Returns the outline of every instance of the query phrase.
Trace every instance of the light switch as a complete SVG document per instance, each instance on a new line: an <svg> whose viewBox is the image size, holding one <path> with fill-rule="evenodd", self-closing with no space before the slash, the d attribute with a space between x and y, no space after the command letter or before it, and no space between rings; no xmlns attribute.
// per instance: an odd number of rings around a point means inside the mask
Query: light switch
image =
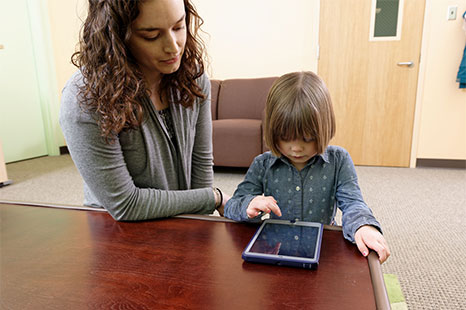
<svg viewBox="0 0 466 310"><path fill-rule="evenodd" d="M447 19L450 20L456 20L457 12L457 6L449 6L448 8Z"/></svg>

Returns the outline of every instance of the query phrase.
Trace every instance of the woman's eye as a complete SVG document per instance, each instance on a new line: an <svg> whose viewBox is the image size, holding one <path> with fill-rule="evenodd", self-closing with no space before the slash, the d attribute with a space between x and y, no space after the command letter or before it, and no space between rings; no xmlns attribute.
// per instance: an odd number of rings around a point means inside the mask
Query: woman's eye
<svg viewBox="0 0 466 310"><path fill-rule="evenodd" d="M158 36L150 37L144 37L144 40L149 41L153 41L157 40L159 36L157 35Z"/></svg>
<svg viewBox="0 0 466 310"><path fill-rule="evenodd" d="M175 27L174 30L177 31L183 30L185 27L183 26L178 26L180 27Z"/></svg>
<svg viewBox="0 0 466 310"><path fill-rule="evenodd" d="M315 138L311 137L305 137L302 139L306 142L310 142L315 141Z"/></svg>

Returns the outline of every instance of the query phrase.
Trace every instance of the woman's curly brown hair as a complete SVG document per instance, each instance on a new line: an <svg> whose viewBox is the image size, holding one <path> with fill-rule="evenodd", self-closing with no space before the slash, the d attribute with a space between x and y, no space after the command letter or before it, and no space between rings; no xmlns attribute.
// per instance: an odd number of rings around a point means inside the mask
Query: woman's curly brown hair
<svg viewBox="0 0 466 310"><path fill-rule="evenodd" d="M125 129L136 128L141 124L143 117L143 109L140 98L149 94L142 75L138 69L136 61L130 52L127 44L131 36L131 26L139 13L139 5L144 0L89 0L88 15L83 25L80 38L78 51L72 55L71 60L74 65L79 68L83 76L84 84L80 90L82 107L97 114L102 136L108 141L112 141L116 135ZM195 82L204 72L203 56L204 50L204 44L197 34L203 21L189 0L184 0L187 35L185 48L179 69L175 73L163 75L160 86L160 97L166 99L171 98L170 94L177 94L178 103L191 108L197 98L205 99L206 95L202 93L202 89Z"/></svg>

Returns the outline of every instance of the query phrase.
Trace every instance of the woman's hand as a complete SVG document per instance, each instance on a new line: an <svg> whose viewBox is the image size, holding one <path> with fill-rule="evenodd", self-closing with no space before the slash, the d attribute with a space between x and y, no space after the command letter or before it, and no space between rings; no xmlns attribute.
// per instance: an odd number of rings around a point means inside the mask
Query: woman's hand
<svg viewBox="0 0 466 310"><path fill-rule="evenodd" d="M256 196L255 198L251 200L246 211L249 218L253 218L257 216L262 212L267 213L273 212L273 213L278 216L282 216L281 211L277 204L277 201L271 196Z"/></svg>
<svg viewBox="0 0 466 310"><path fill-rule="evenodd" d="M375 227L368 225L364 225L357 230L355 234L355 241L357 246L359 250L363 256L367 256L369 252L368 248L373 250L377 252L379 259L380 263L385 262L390 255L390 251L386 242L383 236Z"/></svg>

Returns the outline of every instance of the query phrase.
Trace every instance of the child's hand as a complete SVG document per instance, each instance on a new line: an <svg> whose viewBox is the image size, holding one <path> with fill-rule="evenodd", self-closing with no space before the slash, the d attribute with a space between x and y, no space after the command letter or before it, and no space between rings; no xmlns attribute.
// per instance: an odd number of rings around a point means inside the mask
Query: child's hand
<svg viewBox="0 0 466 310"><path fill-rule="evenodd" d="M269 213L272 212L278 216L282 216L281 211L277 204L276 200L271 196L256 196L255 198L251 200L246 211L249 218L253 218L259 215L261 211L265 213Z"/></svg>
<svg viewBox="0 0 466 310"><path fill-rule="evenodd" d="M390 251L386 242L382 234L373 226L366 225L360 227L355 234L355 241L357 246L359 250L363 255L363 256L367 256L369 252L368 249L369 248L377 252L379 259L381 263L385 262L390 255Z"/></svg>

